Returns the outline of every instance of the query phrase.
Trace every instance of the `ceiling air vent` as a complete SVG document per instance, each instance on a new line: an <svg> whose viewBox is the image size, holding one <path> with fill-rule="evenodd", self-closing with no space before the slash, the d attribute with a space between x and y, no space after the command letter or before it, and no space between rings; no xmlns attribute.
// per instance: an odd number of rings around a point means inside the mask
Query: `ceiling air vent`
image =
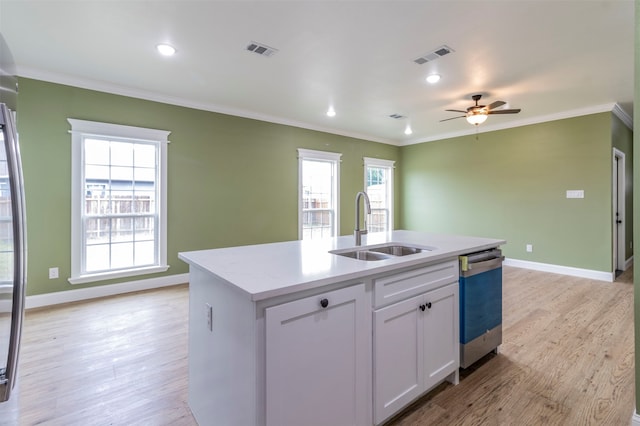
<svg viewBox="0 0 640 426"><path fill-rule="evenodd" d="M424 55L414 60L414 62L420 65L429 62L433 61L454 51L454 50L447 46L443 45Z"/></svg>
<svg viewBox="0 0 640 426"><path fill-rule="evenodd" d="M390 118L397 119L402 119L406 118L405 116L398 114L393 114L389 115Z"/></svg>
<svg viewBox="0 0 640 426"><path fill-rule="evenodd" d="M278 50L263 44L255 42L252 41L247 47L247 50L253 52L262 56L269 57L275 54Z"/></svg>

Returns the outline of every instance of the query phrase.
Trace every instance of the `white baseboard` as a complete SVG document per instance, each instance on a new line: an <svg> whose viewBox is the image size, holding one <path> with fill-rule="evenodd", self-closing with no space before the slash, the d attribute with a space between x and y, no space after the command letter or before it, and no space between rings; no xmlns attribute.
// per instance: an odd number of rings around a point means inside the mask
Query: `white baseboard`
<svg viewBox="0 0 640 426"><path fill-rule="evenodd" d="M189 280L189 273L132 281L122 283L98 286L44 294L39 295L27 296L25 304L27 309L78 301L144 290L187 283Z"/></svg>
<svg viewBox="0 0 640 426"><path fill-rule="evenodd" d="M631 267L632 265L633 267L633 262L634 256L631 256L630 258L625 261L624 269L625 271Z"/></svg>
<svg viewBox="0 0 640 426"><path fill-rule="evenodd" d="M640 426L640 413L639 415L635 410L631 419L631 426Z"/></svg>
<svg viewBox="0 0 640 426"><path fill-rule="evenodd" d="M541 263L508 258L504 260L504 266L509 266L540 271L592 279L609 282L613 282L615 278L615 274L611 272L598 271L565 266Z"/></svg>

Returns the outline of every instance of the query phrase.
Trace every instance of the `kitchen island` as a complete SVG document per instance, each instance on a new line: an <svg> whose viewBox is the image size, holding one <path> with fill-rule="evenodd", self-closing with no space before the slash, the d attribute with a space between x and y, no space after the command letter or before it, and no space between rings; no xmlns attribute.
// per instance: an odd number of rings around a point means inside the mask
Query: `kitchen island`
<svg viewBox="0 0 640 426"><path fill-rule="evenodd" d="M506 241L496 239L439 235L406 231L364 235L360 251L367 251L367 260L358 260L353 237L348 236L316 241L296 241L180 253L179 257L190 265L189 370L189 406L200 425L364 425L381 424L414 400L444 380L457 384L459 363L458 256L497 247ZM390 246L402 249L394 254Z"/></svg>

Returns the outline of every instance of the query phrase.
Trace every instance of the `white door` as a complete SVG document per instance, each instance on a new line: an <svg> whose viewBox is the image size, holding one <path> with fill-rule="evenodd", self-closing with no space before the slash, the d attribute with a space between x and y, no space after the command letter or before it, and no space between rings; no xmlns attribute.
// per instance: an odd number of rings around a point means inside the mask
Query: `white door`
<svg viewBox="0 0 640 426"><path fill-rule="evenodd" d="M377 425L396 412L421 394L424 388L423 381L423 361L422 357L423 331L421 318L423 313L420 309L424 297L420 295L378 310L374 312L374 421Z"/></svg>
<svg viewBox="0 0 640 426"><path fill-rule="evenodd" d="M430 388L447 377L459 367L459 321L458 282L435 290L425 294L423 303L426 307L422 318L424 334L423 340L424 362L424 381L426 389Z"/></svg>
<svg viewBox="0 0 640 426"><path fill-rule="evenodd" d="M266 413L267 425L279 426L348 425L362 425L367 422L369 405L367 377L370 373L370 319L370 304L366 301L364 285L360 284L273 307L266 309Z"/></svg>
<svg viewBox="0 0 640 426"><path fill-rule="evenodd" d="M625 270L626 257L625 208L625 153L613 147L613 173L612 180L613 186L612 190L613 198L613 268L616 276Z"/></svg>

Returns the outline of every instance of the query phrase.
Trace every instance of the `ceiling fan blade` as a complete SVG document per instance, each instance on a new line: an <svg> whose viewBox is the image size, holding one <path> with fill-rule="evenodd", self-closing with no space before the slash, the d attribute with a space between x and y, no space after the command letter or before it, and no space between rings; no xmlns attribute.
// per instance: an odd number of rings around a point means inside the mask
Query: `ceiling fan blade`
<svg viewBox="0 0 640 426"><path fill-rule="evenodd" d="M447 109L444 111L455 112L465 113L468 111L458 110L451 109Z"/></svg>
<svg viewBox="0 0 640 426"><path fill-rule="evenodd" d="M493 111L493 110L488 111L488 114L513 114L518 113L522 110L520 109L506 109L502 110L497 110Z"/></svg>
<svg viewBox="0 0 640 426"><path fill-rule="evenodd" d="M487 107L489 110L500 107L501 106L506 104L506 102L502 101L495 101L487 106Z"/></svg>
<svg viewBox="0 0 640 426"><path fill-rule="evenodd" d="M454 117L446 119L440 120L440 122L447 121L459 118L464 118L467 116L456 116L458 117Z"/></svg>

